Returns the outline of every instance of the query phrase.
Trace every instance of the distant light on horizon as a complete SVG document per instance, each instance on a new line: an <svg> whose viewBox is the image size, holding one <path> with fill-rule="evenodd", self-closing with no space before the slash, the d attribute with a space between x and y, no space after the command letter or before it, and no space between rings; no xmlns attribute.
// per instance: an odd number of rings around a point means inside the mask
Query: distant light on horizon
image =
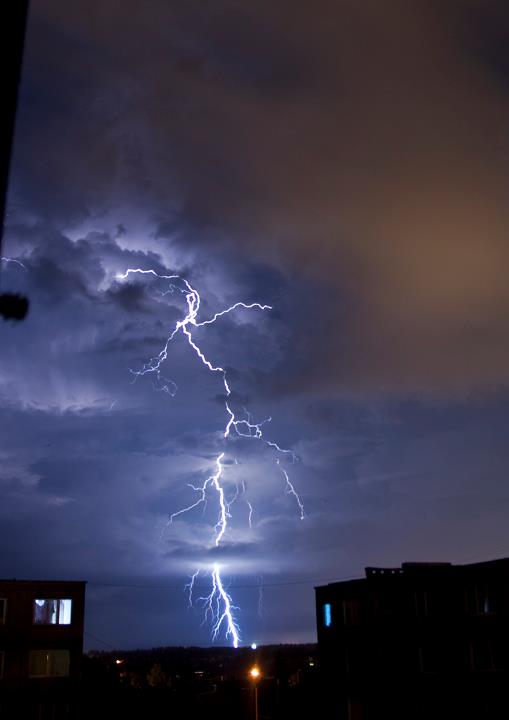
<svg viewBox="0 0 509 720"><path fill-rule="evenodd" d="M251 647L252 650L256 650L257 648L257 643L253 642L250 647Z"/></svg>

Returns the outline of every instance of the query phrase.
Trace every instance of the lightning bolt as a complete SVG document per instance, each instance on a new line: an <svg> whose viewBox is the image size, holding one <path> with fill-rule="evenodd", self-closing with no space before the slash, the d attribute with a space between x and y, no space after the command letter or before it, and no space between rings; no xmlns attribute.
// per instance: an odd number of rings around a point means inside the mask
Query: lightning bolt
<svg viewBox="0 0 509 720"><path fill-rule="evenodd" d="M244 500L248 508L248 524L250 529L252 529L252 525L253 507L250 501L246 499ZM246 485L244 480L242 480L242 491L244 498L246 495Z"/></svg>
<svg viewBox="0 0 509 720"><path fill-rule="evenodd" d="M263 615L263 576L260 576L259 580L258 593L258 614L261 619Z"/></svg>
<svg viewBox="0 0 509 720"><path fill-rule="evenodd" d="M193 593L195 581L199 574L200 570L198 569L192 574L190 578L190 582L184 586L184 590L188 590L188 599L189 607L193 607Z"/></svg>
<svg viewBox="0 0 509 720"><path fill-rule="evenodd" d="M205 604L205 617L211 616L212 622L212 635L214 641L224 623L226 627L226 638L231 636L233 647L237 648L240 641L240 631L233 611L239 609L232 604L232 600L229 594L225 590L221 578L219 565L217 563L213 565L211 576L212 578L212 590L208 596L199 598Z"/></svg>
<svg viewBox="0 0 509 720"><path fill-rule="evenodd" d="M300 518L302 521L305 517L304 507L301 501L299 496L290 480L287 472L280 464L280 460L277 458L276 462L280 468L285 478L286 482L286 493L293 495L299 508L300 512Z"/></svg>
<svg viewBox="0 0 509 720"><path fill-rule="evenodd" d="M131 274L148 275L169 282L168 289L160 295L179 292L184 296L187 307L187 314L175 323L159 353L145 362L139 370L130 370L134 377L133 383L140 377L149 374L155 374L154 388L173 397L177 391L177 385L162 375L161 368L168 357L169 346L179 332L184 336L195 354L207 369L221 377L225 392L226 422L222 438L227 439L234 433L237 437L260 440L280 454L287 454L295 463L298 458L292 450L283 448L274 441L263 438L263 426L271 421L270 417L255 423L249 412L244 409L244 417L237 417L229 402L232 391L228 382L226 369L213 363L196 343L192 334L193 329L213 324L220 318L240 308L248 310L255 309L261 311L272 310L271 306L266 304L237 302L206 320L198 320L201 301L198 291L184 278L176 274L168 275L160 274L151 269L130 268L116 276L118 280L126 280ZM240 609L235 606L223 583L219 564L215 563L210 571L211 589L209 594L198 598L204 605L205 619L212 622L212 638L216 639L221 629L225 626L225 637L231 639L234 647L238 647L240 640L240 631L235 612ZM202 505L206 505L209 491L213 491L217 500L218 519L214 527L214 546L219 547L227 531L231 507L239 495L238 484L234 495L230 500L226 499L223 481L225 451L216 456L214 473L207 477L201 486L187 484L198 495L194 502L170 515L169 522L181 515L185 514ZM282 467L279 457L276 461L285 478L287 491L294 497L300 511L300 518L304 520L304 508L299 496L289 478L287 471ZM192 605L195 582L199 574L198 569L185 587L188 593L189 604ZM253 509L251 503L245 498L246 486L242 481L242 493L249 510L248 523L251 528Z"/></svg>
<svg viewBox="0 0 509 720"><path fill-rule="evenodd" d="M9 263L13 263L19 265L22 269L27 270L26 266L20 261L16 259L5 257L0 257L0 261L2 262Z"/></svg>

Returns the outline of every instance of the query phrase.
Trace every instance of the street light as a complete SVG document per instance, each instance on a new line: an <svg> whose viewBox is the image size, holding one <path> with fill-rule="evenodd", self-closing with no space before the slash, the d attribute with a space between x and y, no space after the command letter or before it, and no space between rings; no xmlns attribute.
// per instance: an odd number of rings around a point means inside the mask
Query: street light
<svg viewBox="0 0 509 720"><path fill-rule="evenodd" d="M254 716L255 720L258 720L258 686L257 682L261 676L261 672L257 666L253 666L249 672L250 677L253 681L254 693L254 705L255 711Z"/></svg>

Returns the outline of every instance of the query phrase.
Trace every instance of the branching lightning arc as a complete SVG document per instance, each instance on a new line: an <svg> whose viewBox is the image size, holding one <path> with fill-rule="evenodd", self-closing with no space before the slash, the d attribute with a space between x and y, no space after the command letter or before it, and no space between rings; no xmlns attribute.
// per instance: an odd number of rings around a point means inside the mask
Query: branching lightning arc
<svg viewBox="0 0 509 720"><path fill-rule="evenodd" d="M16 259L12 258L5 257L1 256L0 259L1 262L10 263L16 264L25 270L27 269L25 265L20 261Z"/></svg>
<svg viewBox="0 0 509 720"><path fill-rule="evenodd" d="M288 455L294 462L297 458L293 451L281 447L278 443L264 438L262 428L271 418L258 422L253 422L249 413L244 411L245 417L238 418L231 406L230 398L232 391L228 381L226 369L209 360L194 339L192 333L193 329L213 324L220 318L240 308L261 311L272 310L271 306L258 303L237 302L206 320L198 320L201 301L198 291L184 278L178 275L162 275L151 269L131 268L116 276L118 280L125 280L132 274L149 275L168 282L168 288L163 295L177 291L184 295L188 311L184 317L176 322L158 355L149 359L139 370L130 370L135 379L151 373L156 379L153 387L173 397L177 390L176 384L163 376L161 369L168 357L169 346L179 332L183 334L196 355L209 371L221 377L225 392L226 423L223 432L224 441L232 435L262 441L279 455ZM240 630L236 615L237 609L224 585L219 564L214 563L210 571L211 587L210 594L197 598L204 605L205 619L212 622L212 635L215 640L222 629L236 648L240 642ZM219 547L228 529L228 521L231 516L230 507L239 495L239 487L231 501L226 498L223 480L225 450L216 457L214 472L199 486L189 485L198 497L193 503L171 514L170 521L206 503L211 490L217 499L218 518L214 528L214 546ZM300 518L304 519L304 506L287 472L282 466L278 457L276 462L285 479L286 491L294 497L299 510ZM192 574L189 582L185 587L188 593L189 604L193 603L194 584L200 573L199 569ZM248 522L251 527L253 506L246 500L249 511ZM245 496L245 486L242 482L242 492Z"/></svg>

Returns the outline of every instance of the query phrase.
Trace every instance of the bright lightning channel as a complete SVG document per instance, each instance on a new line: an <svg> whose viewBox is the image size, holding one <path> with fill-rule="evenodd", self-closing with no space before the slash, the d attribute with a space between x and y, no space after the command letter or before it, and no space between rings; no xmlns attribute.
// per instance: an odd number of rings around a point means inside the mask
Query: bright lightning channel
<svg viewBox="0 0 509 720"><path fill-rule="evenodd" d="M209 614L212 619L212 632L213 640L215 640L224 622L226 628L226 638L231 637L233 646L237 648L240 641L240 631L234 613L239 608L232 604L232 600L230 596L224 588L220 573L220 567L216 562L213 566L211 575L212 579L212 590L208 596L199 598L205 605L205 617L207 618Z"/></svg>
<svg viewBox="0 0 509 720"><path fill-rule="evenodd" d="M272 310L271 306L258 303L237 302L206 320L198 321L201 299L197 290L184 278L178 275L162 275L151 269L130 268L116 277L123 281L133 274L150 275L169 282L168 290L163 295L177 291L185 296L188 311L183 319L177 321L158 355L149 359L140 370L131 370L135 380L147 374L154 374L158 384L154 383L154 388L174 397L178 385L162 376L161 367L168 357L169 345L180 331L199 359L210 371L221 376L226 395L225 406L227 416L223 436L226 440L233 431L239 437L261 440L280 454L288 454L295 463L297 457L293 451L280 447L276 442L263 439L262 426L271 421L270 417L258 423L252 422L250 413L244 410L245 418L237 418L229 403L231 389L227 379L226 369L211 362L193 339L192 329L215 323L218 319L238 309ZM231 638L234 648L238 647L240 640L240 631L235 612L238 608L234 605L231 597L225 589L221 576L220 566L215 562L210 572L212 587L209 595L198 598L205 607L205 619L212 621L212 636L214 641L224 625L226 638ZM208 489L214 489L218 503L218 520L214 527L214 545L219 547L228 528L228 521L231 516L230 508L239 495L238 485L235 494L230 501L226 501L222 479L224 467L222 461L226 453L222 452L215 459L216 471L207 478L201 486L188 485L198 496L195 502L171 514L170 523L177 517L207 502ZM286 471L276 459L277 463L285 477L287 490L295 499L300 512L300 518L304 520L304 507ZM186 587L189 603L193 604L194 585L200 571L196 570ZM246 498L246 503L249 510L248 523L251 528L253 509L251 503ZM244 496L246 488L243 480L242 491Z"/></svg>

